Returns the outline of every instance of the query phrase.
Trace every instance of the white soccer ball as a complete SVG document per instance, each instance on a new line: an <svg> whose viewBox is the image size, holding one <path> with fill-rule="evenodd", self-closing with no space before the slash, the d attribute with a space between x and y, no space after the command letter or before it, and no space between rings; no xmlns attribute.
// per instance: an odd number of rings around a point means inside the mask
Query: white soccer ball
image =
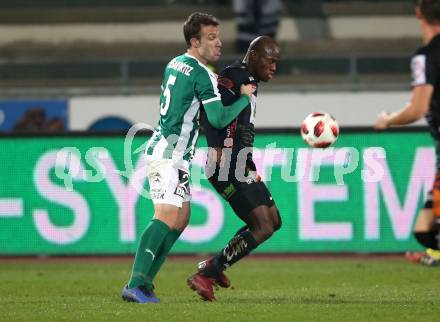
<svg viewBox="0 0 440 322"><path fill-rule="evenodd" d="M317 148L325 148L329 146L335 142L339 134L339 127L334 117L327 113L321 112L315 112L308 115L304 120L301 126L301 133L302 137L306 143L312 147Z"/></svg>

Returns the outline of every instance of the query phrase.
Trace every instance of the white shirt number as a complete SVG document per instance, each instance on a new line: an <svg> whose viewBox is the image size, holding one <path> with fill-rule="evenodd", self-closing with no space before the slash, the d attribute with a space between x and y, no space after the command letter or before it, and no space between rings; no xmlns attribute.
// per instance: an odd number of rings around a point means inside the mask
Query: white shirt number
<svg viewBox="0 0 440 322"><path fill-rule="evenodd" d="M165 97L165 102L160 104L160 114L164 116L165 116L169 108L171 97L170 86L175 84L176 78L176 76L172 75L170 75L168 79L166 84L165 89L163 92L163 96Z"/></svg>

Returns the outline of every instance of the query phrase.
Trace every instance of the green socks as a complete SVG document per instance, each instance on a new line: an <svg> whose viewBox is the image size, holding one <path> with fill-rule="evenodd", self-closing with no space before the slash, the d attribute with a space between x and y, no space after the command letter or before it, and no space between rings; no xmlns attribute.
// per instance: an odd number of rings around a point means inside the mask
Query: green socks
<svg viewBox="0 0 440 322"><path fill-rule="evenodd" d="M150 223L142 234L137 250L130 280L128 284L128 288L133 288L142 285L151 284L151 280L148 276L153 263L157 256L161 256L158 252L163 244L170 231L169 227L163 222L153 218Z"/></svg>
<svg viewBox="0 0 440 322"><path fill-rule="evenodd" d="M157 274L158 272L165 260L172 247L179 237L181 235L182 231L176 230L174 229L169 231L162 244L161 248L158 253L158 254L153 262L153 263L148 274L149 280L152 281ZM152 285L153 284L149 285L152 289Z"/></svg>

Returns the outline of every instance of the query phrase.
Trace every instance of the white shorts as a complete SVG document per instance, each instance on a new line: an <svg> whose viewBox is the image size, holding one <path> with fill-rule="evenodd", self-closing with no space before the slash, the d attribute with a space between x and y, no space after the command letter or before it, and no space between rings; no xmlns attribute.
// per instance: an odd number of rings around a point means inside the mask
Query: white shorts
<svg viewBox="0 0 440 322"><path fill-rule="evenodd" d="M187 202L191 200L191 197L189 185L189 178L190 176L188 167L179 167L172 159L149 159L147 156L147 172L150 188L150 196L154 204L167 204L174 205L181 208L183 202Z"/></svg>

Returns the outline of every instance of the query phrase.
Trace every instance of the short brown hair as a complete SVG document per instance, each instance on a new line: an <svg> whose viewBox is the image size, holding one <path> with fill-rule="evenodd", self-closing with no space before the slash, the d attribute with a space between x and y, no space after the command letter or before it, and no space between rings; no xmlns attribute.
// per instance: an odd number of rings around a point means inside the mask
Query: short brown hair
<svg viewBox="0 0 440 322"><path fill-rule="evenodd" d="M440 24L440 0L418 0L417 2L417 6L418 6L423 16L429 24Z"/></svg>
<svg viewBox="0 0 440 322"><path fill-rule="evenodd" d="M188 17L183 26L183 31L186 42L189 48L191 38L195 38L200 39L201 37L201 31L202 25L218 26L219 24L218 20L213 16L209 14L197 12L194 12Z"/></svg>

